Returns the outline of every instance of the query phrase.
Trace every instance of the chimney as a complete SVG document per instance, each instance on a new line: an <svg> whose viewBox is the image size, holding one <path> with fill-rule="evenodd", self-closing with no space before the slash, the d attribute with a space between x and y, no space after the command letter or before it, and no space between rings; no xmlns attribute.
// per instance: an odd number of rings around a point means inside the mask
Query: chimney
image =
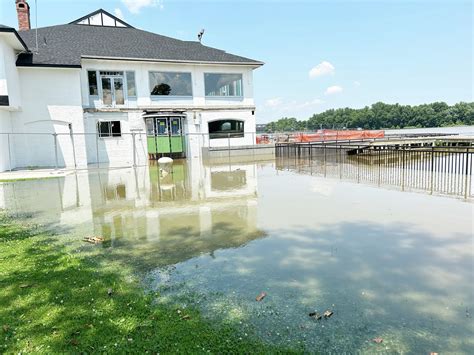
<svg viewBox="0 0 474 355"><path fill-rule="evenodd" d="M31 28L30 23L30 7L26 0L15 0L17 12L18 21L19 27L19 31L23 31L32 29Z"/></svg>

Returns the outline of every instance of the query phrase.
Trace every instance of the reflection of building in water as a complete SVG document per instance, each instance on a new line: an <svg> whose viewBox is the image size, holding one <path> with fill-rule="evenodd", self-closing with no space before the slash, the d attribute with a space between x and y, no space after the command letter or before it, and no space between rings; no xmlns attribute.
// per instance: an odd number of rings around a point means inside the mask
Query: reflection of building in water
<svg viewBox="0 0 474 355"><path fill-rule="evenodd" d="M45 223L76 229L82 235L102 235L109 241L103 245L123 249L123 253L145 248L150 253L158 253L160 257L173 258L177 261L206 252L211 252L219 248L236 247L260 236L256 228L257 188L256 168L254 164L218 165L210 166L202 165L201 160L175 161L170 175L163 173L157 165L133 169L119 169L99 170L69 175L63 178L0 184L0 206L14 212L33 214Z"/></svg>
<svg viewBox="0 0 474 355"><path fill-rule="evenodd" d="M148 168L140 168L133 170L103 171L90 174L91 185L96 191L91 191L94 220L94 224L98 229L96 233L113 238L129 237L133 236L142 238L155 239L165 236L191 235L196 236L211 234L218 228L225 230L255 230L256 198L256 173L254 165L237 165L203 166L199 161L196 165L191 161L175 161L171 173L162 172L158 165L152 165Z"/></svg>

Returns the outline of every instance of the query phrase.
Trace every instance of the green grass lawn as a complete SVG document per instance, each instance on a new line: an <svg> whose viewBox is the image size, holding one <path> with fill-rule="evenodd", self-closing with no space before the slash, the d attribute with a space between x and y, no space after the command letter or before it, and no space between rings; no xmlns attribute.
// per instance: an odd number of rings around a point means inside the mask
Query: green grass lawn
<svg viewBox="0 0 474 355"><path fill-rule="evenodd" d="M22 219L16 220L6 216L0 213L0 353L57 353L100 352L167 353L171 352L188 353L251 353L288 352L288 350L265 344L251 337L242 339L234 325L212 324L201 316L197 310L179 308L154 302L159 295L146 293L123 264L120 269L116 267L105 267L93 257L80 253L75 253L63 243L59 242L61 236L47 234L40 228Z"/></svg>

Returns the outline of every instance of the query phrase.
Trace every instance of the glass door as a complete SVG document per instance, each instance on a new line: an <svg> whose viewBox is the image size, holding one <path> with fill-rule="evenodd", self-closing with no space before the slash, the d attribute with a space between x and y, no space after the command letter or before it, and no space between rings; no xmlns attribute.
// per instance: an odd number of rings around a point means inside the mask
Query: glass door
<svg viewBox="0 0 474 355"><path fill-rule="evenodd" d="M171 148L169 132L170 132L169 127L169 121L167 117L160 117L155 119L156 135L157 143L157 147L158 153L171 153Z"/></svg>
<svg viewBox="0 0 474 355"><path fill-rule="evenodd" d="M170 131L170 148L172 153L181 153L183 152L183 148L182 125L182 121L181 117L169 117Z"/></svg>
<svg viewBox="0 0 474 355"><path fill-rule="evenodd" d="M102 100L104 105L111 106L120 105L124 105L124 98L123 77L110 77L106 76L101 78L102 88Z"/></svg>

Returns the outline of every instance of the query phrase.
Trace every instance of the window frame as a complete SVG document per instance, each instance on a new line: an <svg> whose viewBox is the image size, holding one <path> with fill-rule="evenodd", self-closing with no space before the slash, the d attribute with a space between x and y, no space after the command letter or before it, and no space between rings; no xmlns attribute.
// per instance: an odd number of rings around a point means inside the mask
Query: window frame
<svg viewBox="0 0 474 355"><path fill-rule="evenodd" d="M243 73L239 73L219 72L205 72L203 73L204 85L204 97L207 99L243 99L244 97L244 77ZM206 75L240 75L241 78L240 83L241 81L240 90L240 95L207 95L206 92Z"/></svg>
<svg viewBox="0 0 474 355"><path fill-rule="evenodd" d="M149 97L150 97L152 101L162 100L185 99L190 99L194 98L193 77L193 76L192 72L180 71L175 71L153 70L149 70L148 73L148 85ZM152 95L151 93L152 91L150 85L151 87L151 73L164 73L185 74L189 74L190 76L191 90L191 95Z"/></svg>
<svg viewBox="0 0 474 355"><path fill-rule="evenodd" d="M86 69L87 75L87 83L88 85L87 89L89 100L89 105L93 107L93 103L91 101L98 100L100 106L109 107L125 107L129 105L131 101L136 101L138 96L137 92L136 77L136 70L128 70L120 69L116 70L108 69L94 69ZM108 75L101 75L100 72L122 72L121 76L117 75L116 77L122 79L122 86L124 98L124 104L117 104L115 100L115 94L111 105L104 104L103 95L102 78L112 77ZM91 95L90 93L89 72L96 72L97 90L98 95ZM135 96L128 96L128 78L127 73L132 72L134 76L135 90Z"/></svg>
<svg viewBox="0 0 474 355"><path fill-rule="evenodd" d="M97 125L96 129L97 129L98 138L102 139L107 138L121 138L122 136L122 129L121 120L99 120L98 122L97 120ZM108 129L108 133L109 134L105 135L101 132L100 125L104 123L108 123L109 125ZM118 121L119 127L119 135L114 135L112 131L113 123L117 123Z"/></svg>

